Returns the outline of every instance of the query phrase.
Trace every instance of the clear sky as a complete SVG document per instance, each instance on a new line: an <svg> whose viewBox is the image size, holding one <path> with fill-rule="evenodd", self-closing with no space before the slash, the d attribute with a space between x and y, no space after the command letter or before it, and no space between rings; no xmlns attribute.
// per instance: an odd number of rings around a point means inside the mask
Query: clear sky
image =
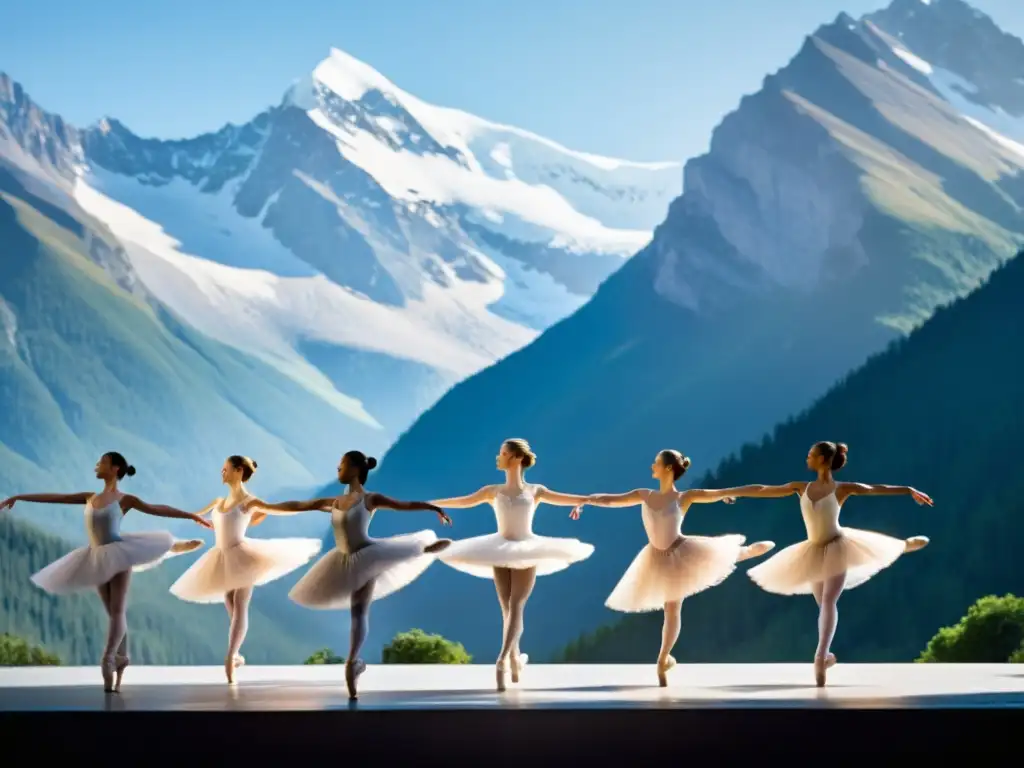
<svg viewBox="0 0 1024 768"><path fill-rule="evenodd" d="M843 10L855 17L888 4L886 0L330 0L49 0L42 4L10 2L0 20L0 68L22 84L38 103L80 126L106 115L116 117L140 135L177 139L246 120L280 99L290 82L310 70L336 46L365 61L401 87L422 99L535 131L575 149L638 160L682 160L705 151L711 130L745 93L757 91L764 76L784 65L797 51L805 36ZM1024 38L1024 0L974 0L972 5L988 13L1006 31Z"/></svg>

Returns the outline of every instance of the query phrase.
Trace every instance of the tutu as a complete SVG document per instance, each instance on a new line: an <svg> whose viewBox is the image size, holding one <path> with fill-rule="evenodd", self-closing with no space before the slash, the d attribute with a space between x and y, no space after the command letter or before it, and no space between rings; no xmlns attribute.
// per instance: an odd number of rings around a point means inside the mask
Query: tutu
<svg viewBox="0 0 1024 768"><path fill-rule="evenodd" d="M896 561L905 550L906 542L880 533L841 527L838 522L841 509L834 491L816 502L810 501L806 491L800 497L801 510L807 533L807 540L787 547L747 572L750 578L764 590L782 595L811 594L813 584L820 583L846 572L847 577L844 589L851 589L860 585Z"/></svg>
<svg viewBox="0 0 1024 768"><path fill-rule="evenodd" d="M146 532L140 533L122 534L119 540L100 545L92 545L76 549L34 574L31 579L38 587L52 594L64 594L80 590L95 588L107 582L117 574L125 571L152 568L168 557L176 539L169 532Z"/></svg>
<svg viewBox="0 0 1024 768"><path fill-rule="evenodd" d="M216 546L205 554L172 585L170 592L182 600L198 603L214 603L223 601L225 594L232 590L262 585L277 579L309 562L321 549L321 542L316 539L246 539L230 547Z"/></svg>
<svg viewBox="0 0 1024 768"><path fill-rule="evenodd" d="M661 610L666 603L681 600L721 583L736 569L736 563L746 539L743 535L732 534L716 537L690 536L680 535L668 549L659 549L650 544L646 545L635 558L605 602L607 607L620 612L643 612Z"/></svg>
<svg viewBox="0 0 1024 768"><path fill-rule="evenodd" d="M169 556L176 540L168 531L120 534L120 524L124 516L120 506L120 499L115 499L103 507L95 508L91 499L85 506L85 526L90 542L89 546L78 548L42 569L31 577L32 583L51 594L65 594L80 590L95 588L107 582L119 573L132 570L142 570L154 567Z"/></svg>
<svg viewBox="0 0 1024 768"><path fill-rule="evenodd" d="M750 578L764 590L781 595L811 594L813 584L822 582L846 572L847 576L844 589L848 590L863 584L879 572L893 564L905 551L905 541L874 532L844 527L839 535L827 543L801 542L785 548L747 572Z"/></svg>
<svg viewBox="0 0 1024 768"><path fill-rule="evenodd" d="M425 553L424 549L439 540L433 531L425 530L416 533L374 540L354 552L348 553L336 548L321 558L300 580L289 593L290 599L302 606L315 609L346 609L351 607L352 594L373 580L375 584L371 600L379 600L410 584L434 562L436 555Z"/></svg>
<svg viewBox="0 0 1024 768"><path fill-rule="evenodd" d="M555 538L531 534L525 538L512 540L496 533L455 542L439 555L439 560L460 571L483 578L493 578L493 568L527 569L535 567L537 576L552 574L565 569L572 564L586 559L594 552L594 546L569 538Z"/></svg>

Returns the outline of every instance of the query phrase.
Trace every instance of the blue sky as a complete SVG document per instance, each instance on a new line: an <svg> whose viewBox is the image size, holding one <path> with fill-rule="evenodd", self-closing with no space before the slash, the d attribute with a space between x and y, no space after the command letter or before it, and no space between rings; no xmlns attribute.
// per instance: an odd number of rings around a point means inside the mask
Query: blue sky
<svg viewBox="0 0 1024 768"><path fill-rule="evenodd" d="M856 16L886 5L888 0L435 0L289 0L49 0L44 4L10 3L0 26L0 68L22 84L37 102L80 126L110 114L144 136L177 138L244 121L279 100L290 82L313 68L334 45L367 62L403 88L424 99L530 129L576 149L639 160L681 160L704 151L712 129L745 93L757 91L764 75L784 65L814 28L844 11ZM1024 0L973 0L1005 30L1024 38Z"/></svg>

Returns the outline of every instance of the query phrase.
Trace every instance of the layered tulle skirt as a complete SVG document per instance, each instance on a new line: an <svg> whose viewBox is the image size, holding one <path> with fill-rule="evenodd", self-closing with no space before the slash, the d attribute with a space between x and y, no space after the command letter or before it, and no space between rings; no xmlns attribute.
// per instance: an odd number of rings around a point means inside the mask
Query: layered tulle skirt
<svg viewBox="0 0 1024 768"><path fill-rule="evenodd" d="M289 597L298 604L311 609L346 609L351 607L353 593L367 585L371 581L375 582L370 600L379 600L410 584L433 563L438 555L425 552L426 548L439 540L434 531L424 530L415 533L374 540L355 552L345 553L336 548L325 555L305 574L289 593Z"/></svg>
<svg viewBox="0 0 1024 768"><path fill-rule="evenodd" d="M857 587L896 561L905 550L906 542L880 533L844 527L837 537L825 543L806 541L789 546L748 571L750 578L766 591L782 595L811 594L813 585L846 573L845 590Z"/></svg>
<svg viewBox="0 0 1024 768"><path fill-rule="evenodd" d="M177 540L168 532L125 533L121 535L121 539L104 545L87 546L76 549L42 569L30 578L37 586L51 594L64 594L80 590L93 589L107 582L117 574L128 570L143 570L154 567L172 554L171 550Z"/></svg>
<svg viewBox="0 0 1024 768"><path fill-rule="evenodd" d="M483 578L493 578L493 568L526 569L535 568L538 576L551 574L565 569L572 564L586 559L594 552L594 546L575 539L532 535L522 540L510 540L497 533L454 542L438 556L442 562L460 571Z"/></svg>
<svg viewBox="0 0 1024 768"><path fill-rule="evenodd" d="M613 610L632 613L661 610L667 602L679 601L721 583L736 569L736 563L746 539L743 535L732 534L714 537L681 536L667 549L657 549L649 543L639 552L604 604Z"/></svg>
<svg viewBox="0 0 1024 768"><path fill-rule="evenodd" d="M228 591L262 585L271 582L299 568L314 558L323 546L319 539L289 538L285 539L244 539L238 544L228 547L215 547L206 553L183 574L170 588L170 592L182 600L197 603L210 603L221 602Z"/></svg>

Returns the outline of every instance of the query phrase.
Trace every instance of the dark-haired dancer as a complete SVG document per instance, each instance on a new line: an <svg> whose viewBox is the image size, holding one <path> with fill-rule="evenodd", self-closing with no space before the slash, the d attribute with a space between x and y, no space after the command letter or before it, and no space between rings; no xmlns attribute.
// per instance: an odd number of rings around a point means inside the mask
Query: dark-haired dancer
<svg viewBox="0 0 1024 768"><path fill-rule="evenodd" d="M667 686L667 672L677 664L671 653L680 633L682 601L686 598L721 583L735 570L737 562L762 555L774 547L774 541L761 541L745 547L743 535L733 534L711 537L683 535L682 530L683 519L690 505L696 503L711 503L726 500L728 495L719 491L695 489L680 491L674 485L686 472L692 462L676 450L662 450L656 457L651 468L653 478L659 481L659 490L638 489L622 494L590 495L584 503L604 507L623 507L641 505L642 519L649 543L641 550L607 599L605 606L621 612L637 612L664 611L662 641L657 663L659 686ZM580 519L580 506L571 513L572 519Z"/></svg>
<svg viewBox="0 0 1024 768"><path fill-rule="evenodd" d="M201 540L178 541L168 532L121 533L121 519L132 510L159 517L189 519L209 529L210 524L197 515L166 506L149 504L136 496L121 493L118 482L135 474L135 470L120 453L110 452L102 455L95 468L95 476L105 484L100 493L86 492L70 494L26 494L13 496L0 503L0 510L12 508L17 502L85 505L85 523L90 545L76 549L34 574L31 578L38 587L50 593L60 595L86 589L97 589L109 619L107 641L100 661L105 692L119 692L124 672L129 663L126 608L132 570L150 569L168 557L195 550L203 544Z"/></svg>
<svg viewBox="0 0 1024 768"><path fill-rule="evenodd" d="M246 662L239 652L247 634L249 605L254 587L268 583L295 570L311 560L320 551L321 541L308 538L278 539L251 539L246 537L247 526L260 522L245 509L245 503L252 498L244 486L256 470L257 464L250 458L234 454L226 460L221 471L221 481L229 487L229 494L225 497L216 499L198 514L211 513L216 537L215 546L190 567L170 588L171 593L185 601L204 604L224 602L230 621L225 670L228 683L233 684L235 669Z"/></svg>
<svg viewBox="0 0 1024 768"><path fill-rule="evenodd" d="M245 507L279 515L318 510L330 512L336 546L313 566L292 589L289 595L294 602L312 609L351 609L350 649L346 662L346 680L350 698L357 699L357 679L367 667L359 655L368 633L368 618L370 603L388 596L412 582L434 561L436 554L452 544L449 539L438 539L434 531L424 530L410 534L378 539L369 536L369 526L377 509L389 509L397 511L434 511L443 525L451 525L451 519L439 508L426 502L397 500L365 489L369 472L378 465L376 459L357 451L349 451L342 458L337 469L339 482L347 487L346 493L337 497L271 504L258 499L249 499Z"/></svg>
<svg viewBox="0 0 1024 768"><path fill-rule="evenodd" d="M827 669L837 662L830 650L838 619L837 602L842 592L861 585L877 573L891 565L904 553L919 550L930 542L925 536L898 539L875 532L839 526L839 515L844 503L850 496L909 495L920 505L934 505L930 497L912 487L836 482L832 474L846 465L848 449L845 444L824 441L814 444L806 458L807 468L817 474L815 482L798 481L776 486L752 485L722 490L730 497L776 498L799 494L802 514L807 533L807 540L783 549L769 559L748 571L750 578L768 592L785 595L812 594L819 606L819 640L814 659L815 678L818 687L825 686Z"/></svg>
<svg viewBox="0 0 1024 768"><path fill-rule="evenodd" d="M504 692L506 665L511 660L512 681L517 682L528 657L518 649L523 630L524 610L537 576L555 573L589 557L595 547L575 539L540 536L533 533L532 524L537 505L543 503L560 506L575 506L585 501L585 496L557 493L541 485L526 483L523 476L525 471L536 463L536 456L524 439L510 439L503 442L496 460L497 468L505 473L505 484L485 486L469 496L434 500L438 506L453 508L469 508L487 503L493 507L499 532L454 542L439 558L448 565L471 575L494 580L503 617L503 642L496 666L497 689Z"/></svg>

